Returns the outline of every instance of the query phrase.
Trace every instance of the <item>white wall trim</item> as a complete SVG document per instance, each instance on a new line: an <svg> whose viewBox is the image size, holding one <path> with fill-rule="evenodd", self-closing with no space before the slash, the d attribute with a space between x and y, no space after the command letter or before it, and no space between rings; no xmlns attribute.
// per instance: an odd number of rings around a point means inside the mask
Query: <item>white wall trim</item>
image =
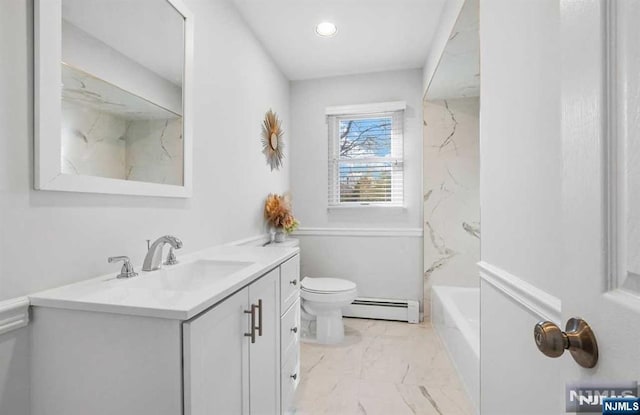
<svg viewBox="0 0 640 415"><path fill-rule="evenodd" d="M20 297L0 302L0 335L4 334L10 331L18 329L27 326L29 322L29 308L30 302L28 297Z"/></svg>
<svg viewBox="0 0 640 415"><path fill-rule="evenodd" d="M562 324L561 307L561 300L558 298L534 286L520 278L505 271L486 262L482 261L478 263L481 279L488 283L523 307L542 319L548 320L560 325Z"/></svg>
<svg viewBox="0 0 640 415"><path fill-rule="evenodd" d="M330 236L353 237L409 237L422 238L423 234L423 228L299 228L292 234L296 236Z"/></svg>

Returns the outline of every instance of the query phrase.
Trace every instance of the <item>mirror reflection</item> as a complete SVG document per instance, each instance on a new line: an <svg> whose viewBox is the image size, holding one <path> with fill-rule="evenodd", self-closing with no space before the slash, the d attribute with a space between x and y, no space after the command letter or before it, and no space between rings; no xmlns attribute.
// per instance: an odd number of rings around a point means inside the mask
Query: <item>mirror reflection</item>
<svg viewBox="0 0 640 415"><path fill-rule="evenodd" d="M175 185L182 186L184 182L183 111L182 94L184 59L184 18L165 0L62 0L62 126L62 173Z"/></svg>

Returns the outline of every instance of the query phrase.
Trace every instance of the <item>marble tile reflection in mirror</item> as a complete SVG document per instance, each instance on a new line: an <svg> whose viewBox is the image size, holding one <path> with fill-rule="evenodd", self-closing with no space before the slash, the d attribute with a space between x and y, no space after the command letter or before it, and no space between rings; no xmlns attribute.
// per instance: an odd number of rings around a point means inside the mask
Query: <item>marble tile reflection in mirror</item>
<svg viewBox="0 0 640 415"><path fill-rule="evenodd" d="M184 182L183 112L182 91L184 60L184 18L165 0L114 1L108 0L62 0L62 100L61 104L62 174L92 176L114 179L182 186Z"/></svg>
<svg viewBox="0 0 640 415"><path fill-rule="evenodd" d="M183 173L182 117L82 71L62 64L62 165L63 173L177 185L183 185Z"/></svg>

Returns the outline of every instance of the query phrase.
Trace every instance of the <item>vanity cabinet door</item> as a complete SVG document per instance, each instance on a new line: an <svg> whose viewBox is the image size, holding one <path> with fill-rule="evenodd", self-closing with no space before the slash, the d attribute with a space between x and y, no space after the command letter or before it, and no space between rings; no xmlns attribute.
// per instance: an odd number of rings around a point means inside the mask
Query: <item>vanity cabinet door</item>
<svg viewBox="0 0 640 415"><path fill-rule="evenodd" d="M248 288L245 288L192 320L183 323L184 371L184 398L186 415L249 414L249 346L250 342L243 334L249 332L249 316L243 312L248 309Z"/></svg>
<svg viewBox="0 0 640 415"><path fill-rule="evenodd" d="M280 315L279 299L280 289L279 283L280 270L278 267L249 286L249 303L257 305L261 304L256 321L257 326L261 325L261 331L256 332L256 342L250 344L250 406L252 415L272 415L280 413Z"/></svg>

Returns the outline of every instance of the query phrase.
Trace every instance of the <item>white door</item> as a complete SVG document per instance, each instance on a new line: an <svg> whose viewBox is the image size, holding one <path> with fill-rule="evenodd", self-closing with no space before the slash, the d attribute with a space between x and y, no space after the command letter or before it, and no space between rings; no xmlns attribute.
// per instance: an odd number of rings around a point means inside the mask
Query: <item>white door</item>
<svg viewBox="0 0 640 415"><path fill-rule="evenodd" d="M248 287L238 292L210 310L190 321L183 324L184 364L184 395L186 415L249 414L249 338L243 335L249 332L249 320L247 311Z"/></svg>
<svg viewBox="0 0 640 415"><path fill-rule="evenodd" d="M255 343L250 343L250 372L249 376L250 388L250 406L252 415L272 415L280 413L280 341L280 303L279 299L280 287L279 282L280 271L278 267L249 286L249 303L256 306L256 325L257 329Z"/></svg>
<svg viewBox="0 0 640 415"><path fill-rule="evenodd" d="M592 369L585 369L574 364L565 369L565 382L581 385L593 384L601 389L612 382L619 382L623 388L625 383L640 381L640 117L640 48L639 40L640 4L635 0L595 1L579 1L563 0L561 4L562 72L562 139L564 168L562 181L563 209L564 269L559 274L562 280L561 295L563 320L578 316L588 322L596 336L599 350L598 364Z"/></svg>
<svg viewBox="0 0 640 415"><path fill-rule="evenodd" d="M640 151L633 153L640 142L640 85L639 2L631 0L480 0L481 75L481 209L482 213L481 310L481 414L486 415L514 414L549 415L566 413L567 386L602 389L614 383L623 384L640 380L640 288L635 271L635 251L640 252L640 239L634 233L640 230L640 205L633 202L640 193ZM599 360L594 368L579 367L568 351L558 358L546 357L537 349L532 330L537 322L548 319L563 329L571 317L582 317L593 329L599 348Z"/></svg>

